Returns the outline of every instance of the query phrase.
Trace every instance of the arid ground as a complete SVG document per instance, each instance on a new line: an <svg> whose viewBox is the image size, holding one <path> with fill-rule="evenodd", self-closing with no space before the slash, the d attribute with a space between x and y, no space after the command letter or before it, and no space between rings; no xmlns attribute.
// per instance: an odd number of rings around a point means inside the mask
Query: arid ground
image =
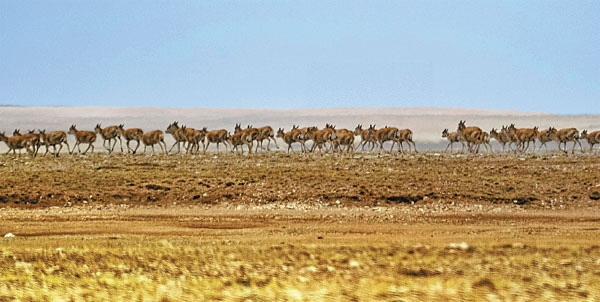
<svg viewBox="0 0 600 302"><path fill-rule="evenodd" d="M100 154L58 157L0 156L0 235L11 233L16 237L0 238L0 301L432 301L600 301L600 158L596 155L528 154L464 155L437 153L398 155L357 154L354 158L332 154L310 156L273 152L240 157L229 153L186 156Z"/></svg>

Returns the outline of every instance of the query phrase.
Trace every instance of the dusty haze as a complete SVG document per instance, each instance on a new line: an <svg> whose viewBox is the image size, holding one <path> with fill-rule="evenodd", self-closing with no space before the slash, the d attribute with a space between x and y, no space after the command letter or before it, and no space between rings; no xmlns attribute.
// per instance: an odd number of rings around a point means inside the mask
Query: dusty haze
<svg viewBox="0 0 600 302"><path fill-rule="evenodd" d="M600 115L560 115L509 110L494 110L428 107L350 108L300 109L228 109L206 108L165 108L143 107L36 107L2 106L0 110L0 130L10 135L15 128L21 129L23 133L29 129L67 130L72 123L82 130L92 130L98 122L105 126L122 123L127 127L138 127L147 131L157 129L164 130L169 123L176 121L194 128L227 129L232 131L235 123L257 126L269 125L276 129L282 127L287 131L294 123L302 126L313 125L322 127L327 123L335 124L339 128L353 129L359 123L364 125L375 124L379 127L387 125L403 128L410 128L414 133L414 138L420 150L432 150L443 149L446 145L441 137L441 132L445 127L455 132L458 120L467 120L467 125L476 125L488 131L493 127L498 128L504 124L515 123L517 127L575 127L581 130L587 129L600 130ZM0 150L6 151L6 144L0 143ZM166 138L168 144L174 142L168 134ZM101 139L95 145L101 146ZM68 139L73 142L73 136ZM102 147L95 150L100 152Z"/></svg>

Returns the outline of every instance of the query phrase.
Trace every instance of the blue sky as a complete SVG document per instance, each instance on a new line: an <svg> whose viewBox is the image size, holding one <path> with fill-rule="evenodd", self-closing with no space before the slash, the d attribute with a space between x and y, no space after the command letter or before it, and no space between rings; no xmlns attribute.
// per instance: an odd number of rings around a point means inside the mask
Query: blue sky
<svg viewBox="0 0 600 302"><path fill-rule="evenodd" d="M600 1L220 1L0 1L0 104L31 105L61 105L284 108L313 107L416 106L466 107L568 113L600 113Z"/></svg>

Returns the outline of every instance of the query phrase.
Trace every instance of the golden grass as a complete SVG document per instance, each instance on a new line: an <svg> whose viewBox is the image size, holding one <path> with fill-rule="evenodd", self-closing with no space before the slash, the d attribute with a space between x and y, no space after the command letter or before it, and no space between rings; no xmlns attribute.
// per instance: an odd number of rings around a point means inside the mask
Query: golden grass
<svg viewBox="0 0 600 302"><path fill-rule="evenodd" d="M83 237L64 237L28 239L3 239L0 251L0 301L295 301L428 301L432 300L459 301L525 301L534 300L555 301L592 300L600 298L600 250L599 246L585 247L531 247L520 244L493 246L468 246L461 244L436 247L417 245L380 244L368 245L354 242L347 245L333 244L302 244L220 241L205 242L191 237L152 238L131 236L113 238Z"/></svg>

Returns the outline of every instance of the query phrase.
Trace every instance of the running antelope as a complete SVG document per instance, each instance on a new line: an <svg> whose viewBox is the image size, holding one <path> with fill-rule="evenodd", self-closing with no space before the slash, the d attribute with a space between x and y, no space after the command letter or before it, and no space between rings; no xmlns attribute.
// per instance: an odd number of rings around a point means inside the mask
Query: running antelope
<svg viewBox="0 0 600 302"><path fill-rule="evenodd" d="M16 154L16 150L25 149L30 153L34 154L33 153L29 148L31 146L31 142L26 138L21 135L14 136L10 137L5 136L5 132L1 132L0 135L0 141L4 141L7 145L9 149L7 153L7 155L11 151L13 151L13 154Z"/></svg>
<svg viewBox="0 0 600 302"><path fill-rule="evenodd" d="M272 140L275 144L277 149L279 149L275 137L275 133L272 127L268 126L263 126L265 127L258 128L258 135L256 139L257 143L256 149L255 152L257 152L259 147L259 145L262 150L263 148L263 142L265 139L268 141L267 146L267 151L271 150L270 149L270 143Z"/></svg>
<svg viewBox="0 0 600 302"><path fill-rule="evenodd" d="M167 148L166 144L164 140L164 135L162 131L160 130L153 130L155 131L148 132L143 134L142 139L143 144L144 142L144 153L146 153L146 149L148 145L152 147L152 153L155 154L154 145L158 144L162 151L166 154L168 154Z"/></svg>
<svg viewBox="0 0 600 302"><path fill-rule="evenodd" d="M175 121L167 127L166 131L164 131L168 134L171 134L175 141L173 145L169 150L170 153L176 145L178 148L177 154L178 153L182 150L181 149L180 145L183 144L185 149L186 147L186 140L185 135L179 126L177 121Z"/></svg>
<svg viewBox="0 0 600 302"><path fill-rule="evenodd" d="M558 144L559 150L563 151L568 154L567 147L567 142L573 141L572 155L574 151L577 144L579 144L581 151L583 152L582 146L579 140L579 131L575 128L567 128L559 130L552 127L551 126L547 133L548 137L557 142ZM561 144L564 144L564 150L561 149Z"/></svg>
<svg viewBox="0 0 600 302"><path fill-rule="evenodd" d="M376 139L379 144L379 147L378 152L379 154L383 150L383 146L386 141L392 141L392 147L390 148L390 152L392 152L393 148L394 145L396 140L399 135L398 132L398 128L385 126L384 128L381 128L375 131L375 135Z"/></svg>
<svg viewBox="0 0 600 302"><path fill-rule="evenodd" d="M541 143L540 145L539 150L540 152L543 145L548 151L548 149L546 143L552 141L548 132L549 132L549 129L547 129L539 131L537 139Z"/></svg>
<svg viewBox="0 0 600 302"><path fill-rule="evenodd" d="M475 126L471 126L467 127L464 121L460 120L458 125L457 132L464 140L467 144L469 152L479 152L479 147L481 143L483 130L480 128ZM475 145L477 148L475 151L474 148Z"/></svg>
<svg viewBox="0 0 600 302"><path fill-rule="evenodd" d="M109 155L114 149L118 140L120 144L121 152L123 152L121 134L120 136L119 126L116 125L103 128L102 129L101 124L97 124L94 130L103 138L103 146L108 151ZM108 140L108 147L105 145ZM114 143L111 141L114 140ZM112 147L111 145L112 142Z"/></svg>
<svg viewBox="0 0 600 302"><path fill-rule="evenodd" d="M462 151L464 152L465 147L464 140L457 132L450 132L447 128L442 131L442 138L446 138L449 142L445 150L445 153L449 147L450 148L452 153L453 150L453 146L452 148L453 143L460 142L462 146Z"/></svg>
<svg viewBox="0 0 600 302"><path fill-rule="evenodd" d="M49 152L49 147L52 146L54 151L51 155L58 157L63 147L63 143L67 145L67 150L71 150L70 149L67 139L67 134L63 131L54 131L46 134L44 129L40 133L40 138L43 144L45 145L46 149L44 156ZM57 152L56 145L59 145L59 148Z"/></svg>
<svg viewBox="0 0 600 302"><path fill-rule="evenodd" d="M587 130L583 130L581 134L581 137L585 139L587 139L586 140L590 146L590 152L594 151L593 150L593 146L596 144L600 144L600 131L596 131L588 133L588 131Z"/></svg>
<svg viewBox="0 0 600 302"><path fill-rule="evenodd" d="M354 132L351 131L346 129L340 129L335 131L336 138L334 141L337 149L338 147L341 153L345 152L344 151L342 147L346 145L346 149L345 151L349 153L353 153L355 152L354 145Z"/></svg>
<svg viewBox="0 0 600 302"><path fill-rule="evenodd" d="M496 129L492 128L490 132L491 137L495 139L498 143L502 145L503 150L504 152L506 148L506 144L510 142L510 140L507 133L504 132L506 131L502 131L505 129L505 126L502 126L502 128L500 132L499 133Z"/></svg>
<svg viewBox="0 0 600 302"><path fill-rule="evenodd" d="M398 143L399 147L399 151L400 149L403 154L404 150L402 144L404 142L408 143L407 144L409 149L409 153L412 153L411 144L414 149L415 152L417 152L416 146L412 138L413 134L411 130L409 129L400 129L402 130L398 130L396 139L395 139L393 143Z"/></svg>
<svg viewBox="0 0 600 302"><path fill-rule="evenodd" d="M243 145L247 145L249 149L249 153L252 153L253 143L257 138L259 133L258 129L248 125L246 129L242 129L240 124L235 124L234 135L239 133L240 139L236 137L234 142L239 143L232 148L236 149L239 144L243 154Z"/></svg>
<svg viewBox="0 0 600 302"><path fill-rule="evenodd" d="M295 143L299 143L302 147L302 142L300 139L300 130L295 124L290 131L286 133L283 128L279 128L277 132L277 137L281 137L288 146L287 152L289 153L291 149L293 152L292 144Z"/></svg>
<svg viewBox="0 0 600 302"><path fill-rule="evenodd" d="M236 151L237 150L243 154L243 145L247 145L248 147L248 153L251 154L252 150L252 141L253 143L252 134L248 133L242 130L243 131L238 131L232 135L231 134L229 140L232 146L232 152Z"/></svg>
<svg viewBox="0 0 600 302"><path fill-rule="evenodd" d="M306 137L311 140L313 140L313 144L310 150L311 153L317 148L319 148L319 151L323 151L324 148L327 153L327 148L325 144L328 143L330 144L330 149L333 150L334 148L333 142L337 138L337 134L334 125L327 124L325 128L321 130L319 130L315 127L306 134Z"/></svg>
<svg viewBox="0 0 600 302"><path fill-rule="evenodd" d="M205 136L206 136L206 145L204 148L204 153L207 150L210 143L216 143L217 147L217 152L219 149L219 144L221 144L225 145L227 151L228 145L228 140L230 139L229 134L226 129L222 129L218 130L208 131Z"/></svg>
<svg viewBox="0 0 600 302"><path fill-rule="evenodd" d="M298 130L298 126L293 125L296 129L297 128L298 132L295 134L298 141L301 145L301 149L304 153L310 150L306 147L306 142L311 139L308 134L314 131L316 131L319 129L315 126L300 128Z"/></svg>
<svg viewBox="0 0 600 302"><path fill-rule="evenodd" d="M33 153L32 153L34 157L36 156L41 146L41 143L39 134L36 134L34 130L29 130L27 134L21 134L19 129L15 129L13 133L13 136L20 136L24 139L28 140L30 143L31 148L32 146Z"/></svg>
<svg viewBox="0 0 600 302"><path fill-rule="evenodd" d="M204 151L205 145L205 139L207 131L206 127L200 130L189 128L183 126L184 135L188 144L187 151L186 153L194 153L194 148L196 151L196 153L200 153L199 148L200 143L202 143Z"/></svg>
<svg viewBox="0 0 600 302"><path fill-rule="evenodd" d="M375 125L369 125L369 129L362 129L362 124L359 124L355 129L354 134L356 135L360 135L361 137L361 141L359 145L360 146L362 146L360 151L364 151L365 146L368 144L371 146L370 152L371 151L375 148L377 141L374 135L371 134L375 131L368 131L374 129Z"/></svg>
<svg viewBox="0 0 600 302"><path fill-rule="evenodd" d="M94 149L94 145L93 145L96 140L96 133L91 131L81 131L77 130L75 125L72 125L69 130L68 133L74 135L76 139L76 142L74 146L72 152L70 149L69 153L71 154L75 151L74 150L76 146L78 148L78 152L81 153L80 146L80 144L88 144L88 148L82 153L85 154L91 147L93 153Z"/></svg>
<svg viewBox="0 0 600 302"><path fill-rule="evenodd" d="M124 125L120 124L118 127L118 132L119 130L120 135L124 137L126 141L126 146L129 152L133 154L135 154L137 150L140 145L140 141L141 141L144 133L142 129L138 128L134 128L124 129ZM135 149L131 148L129 144L132 140L137 142Z"/></svg>
<svg viewBox="0 0 600 302"><path fill-rule="evenodd" d="M534 127L533 129L529 128L516 128L514 124L511 124L507 129L510 137L514 137L517 142L517 150L523 152L527 151L529 147L531 142L533 142L533 150L535 153L535 141L539 134L538 127Z"/></svg>

